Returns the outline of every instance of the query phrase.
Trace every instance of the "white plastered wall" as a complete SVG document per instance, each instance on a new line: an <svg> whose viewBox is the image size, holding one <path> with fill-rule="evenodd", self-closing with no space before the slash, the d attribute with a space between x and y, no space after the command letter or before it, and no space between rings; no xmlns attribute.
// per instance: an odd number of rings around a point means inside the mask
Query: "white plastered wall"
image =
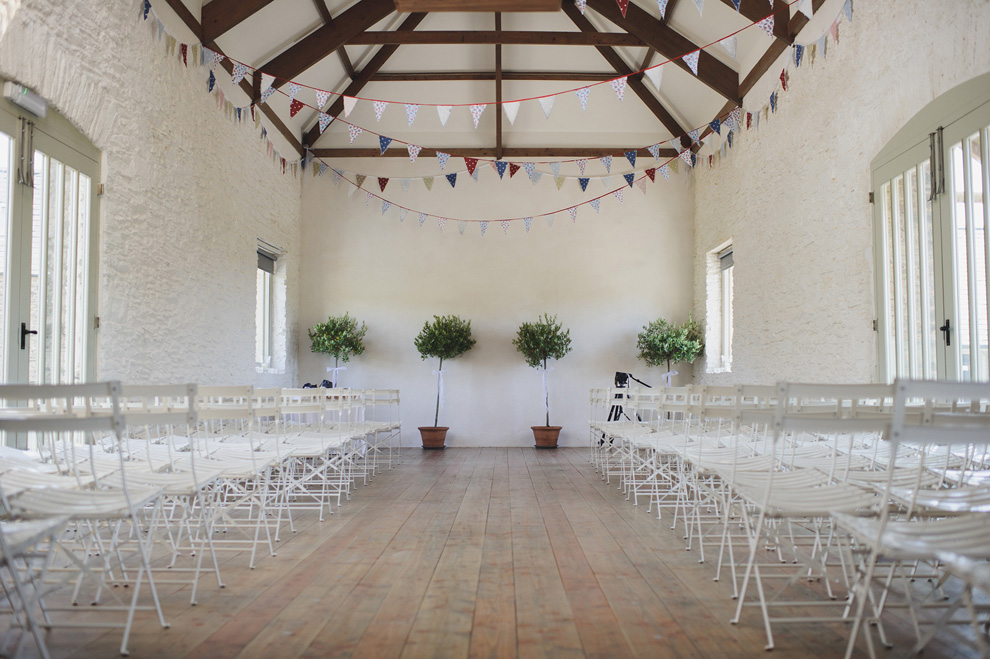
<svg viewBox="0 0 990 659"><path fill-rule="evenodd" d="M739 134L728 156L713 168L701 167L695 173L694 313L706 316L706 254L729 239L733 241L735 267L733 364L731 373L707 373L703 359L695 364L696 379L703 383L772 382L782 378L810 381L871 381L877 378L873 294L872 208L868 201L871 160L903 124L934 98L990 68L990 13L984 0L956 0L908 5L894 0L856 1L853 24L840 20L840 43L829 45L828 57L811 63L807 54L801 68L790 67L789 90L780 94L777 111L756 129ZM745 99L745 110L759 111L768 98L791 51L786 52ZM797 42L815 41L838 14L842 2L828 1Z"/></svg>
<svg viewBox="0 0 990 659"><path fill-rule="evenodd" d="M449 220L441 233L436 215L454 218L517 217L571 206L606 192L601 182L593 180L584 194L572 178L558 191L549 170L534 187L522 171L500 182L494 170L483 165L477 183L461 172L453 190L443 177L435 178L431 192L416 178L405 193L397 177L390 180L384 196L434 215L421 227L414 211L400 223L397 208L381 215L381 202L373 198L366 207L363 189L348 198L346 181L334 188L330 171L318 178L305 177L303 185L303 287L300 306L300 377L313 383L324 379L333 359L310 352L306 329L330 315L348 313L367 323L366 353L351 360L339 379L342 386L401 388L405 445L419 444L416 426L433 424L437 360L421 361L412 340L433 315L457 314L471 321L477 344L471 352L445 364L445 403L439 423L451 427L447 443L452 446L532 446L531 426L544 423L541 376L527 365L511 344L520 323L548 311L570 329L574 351L553 365L551 376L551 423L563 426L561 445L586 446L590 388L610 385L615 371L629 372L656 385L660 370L649 370L636 359L636 335L646 323L660 315L680 321L687 317L691 304L692 205L689 178L683 174L648 184L645 196L637 187L625 188L623 204L610 195L602 201L600 215L588 205L581 206L575 223L565 211L557 214L552 228L538 216L527 234L522 221L512 222L507 233L493 221L482 238L478 224L469 224L461 236L456 220ZM341 161L336 166L395 177L438 173L436 158L423 158L412 167L398 159ZM463 170L463 160L452 158L445 171ZM628 164L615 162L613 172L628 171ZM364 187L378 191L378 184L369 176ZM617 174L609 190L623 183Z"/></svg>
<svg viewBox="0 0 990 659"><path fill-rule="evenodd" d="M103 152L102 178L107 190L102 198L99 288L98 378L137 382L169 382L289 384L296 382L300 199L300 180L275 168L252 122L238 124L227 119L206 90L206 68L185 68L152 34L154 21L141 22L136 2L32 0L3 3L0 48L0 75L23 83L46 98ZM279 265L280 295L285 312L275 333L281 372L258 374L254 367L256 246L258 237L287 250ZM167 26L181 41L195 41L180 24Z"/></svg>

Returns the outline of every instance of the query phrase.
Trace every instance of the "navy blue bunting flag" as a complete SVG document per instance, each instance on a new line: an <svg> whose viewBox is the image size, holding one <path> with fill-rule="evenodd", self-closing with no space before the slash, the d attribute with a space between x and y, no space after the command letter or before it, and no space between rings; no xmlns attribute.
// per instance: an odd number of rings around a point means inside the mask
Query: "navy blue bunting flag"
<svg viewBox="0 0 990 659"><path fill-rule="evenodd" d="M590 179L591 178L578 178L578 181L581 187L582 191L586 191L586 189L589 183Z"/></svg>

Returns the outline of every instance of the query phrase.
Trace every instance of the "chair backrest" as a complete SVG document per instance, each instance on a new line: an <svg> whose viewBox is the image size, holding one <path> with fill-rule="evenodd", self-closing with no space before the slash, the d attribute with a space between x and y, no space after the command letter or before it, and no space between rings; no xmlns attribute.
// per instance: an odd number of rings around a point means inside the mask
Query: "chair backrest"
<svg viewBox="0 0 990 659"><path fill-rule="evenodd" d="M952 382L907 380L897 379L894 385L894 397L890 439L896 444L907 442L934 446L973 445L985 446L990 443L990 383Z"/></svg>

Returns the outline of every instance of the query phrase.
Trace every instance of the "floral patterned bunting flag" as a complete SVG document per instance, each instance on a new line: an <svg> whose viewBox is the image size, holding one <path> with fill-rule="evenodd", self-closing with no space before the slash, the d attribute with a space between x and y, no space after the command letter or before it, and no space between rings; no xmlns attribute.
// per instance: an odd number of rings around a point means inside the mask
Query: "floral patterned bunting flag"
<svg viewBox="0 0 990 659"><path fill-rule="evenodd" d="M417 104L408 104L408 103L404 105L407 118L408 122L408 126L412 126L413 123L417 115L420 106Z"/></svg>
<svg viewBox="0 0 990 659"><path fill-rule="evenodd" d="M348 126L348 130L350 139L350 143L353 144L354 140L363 132L363 129L355 125L351 124Z"/></svg>
<svg viewBox="0 0 990 659"><path fill-rule="evenodd" d="M652 145L646 147L655 160L659 161L659 153L660 145L659 143Z"/></svg>
<svg viewBox="0 0 990 659"><path fill-rule="evenodd" d="M446 153L438 151L436 153L437 158L441 171L443 171L449 159L450 155L449 153Z"/></svg>
<svg viewBox="0 0 990 659"><path fill-rule="evenodd" d="M590 201L591 206L593 207L597 214L598 213L600 212L600 198L597 198Z"/></svg>
<svg viewBox="0 0 990 659"><path fill-rule="evenodd" d="M391 202L383 199L382 202L381 214L383 215L389 210L391 206Z"/></svg>
<svg viewBox="0 0 990 659"><path fill-rule="evenodd" d="M316 93L317 107L321 110L326 104L330 96L329 92L321 90L316 90L315 95Z"/></svg>
<svg viewBox="0 0 990 659"><path fill-rule="evenodd" d="M582 175L584 175L587 162L588 162L587 159L577 159L576 163L581 174Z"/></svg>
<svg viewBox="0 0 990 659"><path fill-rule="evenodd" d="M484 236L487 230L488 225L488 221L483 221L479 223L480 225L480 231L482 236Z"/></svg>
<svg viewBox="0 0 990 659"><path fill-rule="evenodd" d="M524 218L524 223L526 232L529 232L530 230L533 218L531 217L528 217Z"/></svg>
<svg viewBox="0 0 990 659"><path fill-rule="evenodd" d="M774 23L774 17L775 16L771 15L757 22L758 25L768 36L773 37Z"/></svg>
<svg viewBox="0 0 990 659"><path fill-rule="evenodd" d="M665 164L661 166L659 170L661 174L665 180L669 180L669 171L668 166L669 165Z"/></svg>
<svg viewBox="0 0 990 659"><path fill-rule="evenodd" d="M479 104L475 105L471 105L470 110L474 125L475 129L477 129L479 124L480 118L487 106L486 104Z"/></svg>
<svg viewBox="0 0 990 659"><path fill-rule="evenodd" d="M682 59L687 65L694 75L698 76L698 65L700 54L700 50L684 55Z"/></svg>
<svg viewBox="0 0 990 659"><path fill-rule="evenodd" d="M570 207L568 210L569 215L572 221L572 222L576 222L576 219L578 211L577 205L573 207Z"/></svg>
<svg viewBox="0 0 990 659"><path fill-rule="evenodd" d="M407 144L407 148L410 160L410 163L414 163L418 155L423 148L420 146L411 144Z"/></svg>
<svg viewBox="0 0 990 659"><path fill-rule="evenodd" d="M612 162L612 155L602 157L598 158L606 169L606 171L610 173L610 170Z"/></svg>
<svg viewBox="0 0 990 659"><path fill-rule="evenodd" d="M419 226L422 227L428 217L429 216L425 213L419 212L418 217Z"/></svg>
<svg viewBox="0 0 990 659"><path fill-rule="evenodd" d="M238 62L234 62L231 80L234 85L238 85L246 76L249 70L247 66Z"/></svg>
<svg viewBox="0 0 990 659"><path fill-rule="evenodd" d="M319 131L322 135L328 125L332 122L333 118L328 114L320 111L319 116Z"/></svg>
<svg viewBox="0 0 990 659"><path fill-rule="evenodd" d="M504 234L507 234L510 222L507 220L503 220L499 222L501 223L500 224Z"/></svg>
<svg viewBox="0 0 990 659"><path fill-rule="evenodd" d="M388 103L384 101L377 100L373 102L373 107L376 117L376 121L380 121L383 114L388 105Z"/></svg>
<svg viewBox="0 0 990 659"><path fill-rule="evenodd" d="M586 87L579 89L575 92L579 99L582 109L583 110L587 111L587 104L590 93L590 88Z"/></svg>
<svg viewBox="0 0 990 659"><path fill-rule="evenodd" d="M610 81L611 86L615 92L620 102L623 100L625 88L626 86L627 78L623 77L621 78L617 78Z"/></svg>
<svg viewBox="0 0 990 659"><path fill-rule="evenodd" d="M623 203L624 191L624 189L620 188L613 192L613 194L620 204Z"/></svg>

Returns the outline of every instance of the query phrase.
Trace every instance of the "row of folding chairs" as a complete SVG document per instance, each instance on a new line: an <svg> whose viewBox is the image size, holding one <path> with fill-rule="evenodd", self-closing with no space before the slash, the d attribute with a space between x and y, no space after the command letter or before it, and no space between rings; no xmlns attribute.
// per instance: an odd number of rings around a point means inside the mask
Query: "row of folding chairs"
<svg viewBox="0 0 990 659"><path fill-rule="evenodd" d="M45 657L44 631L56 627L118 627L122 629L121 653L125 655L135 612L150 609L167 628L158 588L172 584L187 588L194 605L202 578L211 575L222 588L220 552L242 555L251 569L265 552L273 556L282 530L295 531L294 517L302 510L317 510L320 521L348 498L354 486L399 463L401 452L398 390L256 389L249 386L131 385L105 384L54 386L0 386L0 425L4 446L29 444L33 451L5 448L0 452L0 582L13 626L23 628L12 654L16 655L31 636ZM13 635L7 635L0 652L5 653Z"/></svg>
<svg viewBox="0 0 990 659"><path fill-rule="evenodd" d="M918 652L950 623L970 626L964 637L987 656L987 604L990 540L990 384L898 381L891 385L841 385L780 383L776 386L682 387L653 390L607 389L591 391L590 458L603 479L616 484L635 505L648 500L648 509L680 532L701 561L714 563L716 581L729 577L737 607L733 623L747 620L746 607L758 608L769 648L774 647L774 627L802 623L840 623L851 629L847 657L861 640L873 657L877 641L888 646L883 613L902 608L914 632Z"/></svg>

